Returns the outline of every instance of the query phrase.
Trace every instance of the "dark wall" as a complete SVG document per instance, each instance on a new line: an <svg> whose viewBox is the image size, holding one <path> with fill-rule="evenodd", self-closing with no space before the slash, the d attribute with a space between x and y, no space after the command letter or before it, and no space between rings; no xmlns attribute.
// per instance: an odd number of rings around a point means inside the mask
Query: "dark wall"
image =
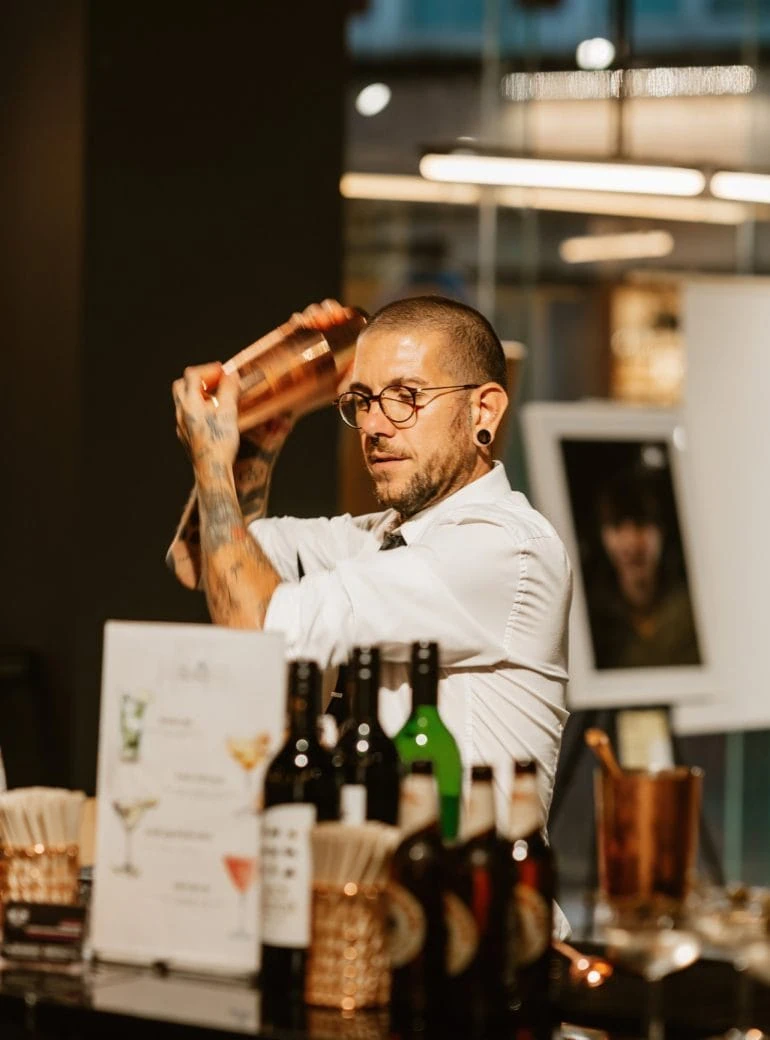
<svg viewBox="0 0 770 1040"><path fill-rule="evenodd" d="M189 467L175 438L169 387L186 364L227 357L310 301L338 293L341 249L339 179L342 148L342 99L345 76L342 3L276 5L244 0L109 0L35 0L3 4L0 25L3 95L10 103L8 138L16 174L0 200L0 226L10 213L13 232L1 235L3 272L10 271L10 320L3 317L7 382L14 385L2 468L5 595L0 610L0 643L29 645L42 654L61 737L72 724L58 771L67 782L93 786L102 626L107 618L204 620L201 598L177 587L165 570L162 559L190 484ZM335 500L335 419L331 412L302 421L282 457L271 503L273 511L312 514L333 511ZM0 705L0 744L8 739Z"/></svg>

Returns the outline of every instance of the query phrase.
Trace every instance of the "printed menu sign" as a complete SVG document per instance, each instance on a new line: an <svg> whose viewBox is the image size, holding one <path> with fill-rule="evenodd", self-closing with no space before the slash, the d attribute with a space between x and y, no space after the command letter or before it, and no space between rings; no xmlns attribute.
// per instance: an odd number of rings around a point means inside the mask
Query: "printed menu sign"
<svg viewBox="0 0 770 1040"><path fill-rule="evenodd" d="M169 966L248 974L259 969L260 903L259 811L264 770L284 739L286 670L283 639L279 634L230 630L212 626L108 622L105 628L99 748L97 829L92 931L94 952L103 959L147 963L165 961Z"/></svg>

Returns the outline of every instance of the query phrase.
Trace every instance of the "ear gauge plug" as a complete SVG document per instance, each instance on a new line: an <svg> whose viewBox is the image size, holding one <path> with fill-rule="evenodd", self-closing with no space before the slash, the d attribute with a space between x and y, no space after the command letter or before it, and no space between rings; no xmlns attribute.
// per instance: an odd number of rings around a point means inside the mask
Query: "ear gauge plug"
<svg viewBox="0 0 770 1040"><path fill-rule="evenodd" d="M478 444L484 446L488 445L492 441L492 437L490 433L487 429L481 429L477 434L476 439Z"/></svg>

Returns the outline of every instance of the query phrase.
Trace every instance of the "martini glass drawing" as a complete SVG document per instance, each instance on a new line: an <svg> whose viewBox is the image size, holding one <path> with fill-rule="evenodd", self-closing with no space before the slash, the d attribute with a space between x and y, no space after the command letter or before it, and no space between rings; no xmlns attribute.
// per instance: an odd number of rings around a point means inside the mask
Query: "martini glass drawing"
<svg viewBox="0 0 770 1040"><path fill-rule="evenodd" d="M147 691L141 690L135 693L122 693L120 701L120 714L121 762L135 762L139 760L140 746L143 731L145 711L153 696Z"/></svg>
<svg viewBox="0 0 770 1040"><path fill-rule="evenodd" d="M117 873L121 873L131 877L137 877L141 872L132 859L132 838L134 833L145 813L158 805L158 798L138 797L135 798L117 798L112 802L112 806L123 826L125 838L124 863L112 868Z"/></svg>
<svg viewBox="0 0 770 1040"><path fill-rule="evenodd" d="M271 740L269 732L262 732L253 737L243 738L227 737L226 746L229 754L238 764L244 772L244 790L246 795L248 812L255 811L251 777L256 767L266 760L270 749Z"/></svg>
<svg viewBox="0 0 770 1040"><path fill-rule="evenodd" d="M236 929L231 938L248 939L254 938L254 933L249 931L246 927L245 922L247 918L247 893L252 884L256 882L257 872L257 859L253 856L229 855L223 855L223 863L231 882L239 895L238 918Z"/></svg>

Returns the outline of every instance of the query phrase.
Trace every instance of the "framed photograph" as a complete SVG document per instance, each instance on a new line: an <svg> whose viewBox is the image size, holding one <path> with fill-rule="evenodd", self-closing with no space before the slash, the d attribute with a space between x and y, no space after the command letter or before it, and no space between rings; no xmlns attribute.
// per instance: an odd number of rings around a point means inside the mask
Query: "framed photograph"
<svg viewBox="0 0 770 1040"><path fill-rule="evenodd" d="M700 584L705 578L693 560L691 522L688 512L685 434L675 411L644 409L606 402L580 403L530 403L521 410L533 503L551 521L566 545L573 566L574 588L570 627L569 701L573 707L620 707L637 704L677 704L683 700L708 697L715 688L710 669L708 640L702 620Z"/></svg>

